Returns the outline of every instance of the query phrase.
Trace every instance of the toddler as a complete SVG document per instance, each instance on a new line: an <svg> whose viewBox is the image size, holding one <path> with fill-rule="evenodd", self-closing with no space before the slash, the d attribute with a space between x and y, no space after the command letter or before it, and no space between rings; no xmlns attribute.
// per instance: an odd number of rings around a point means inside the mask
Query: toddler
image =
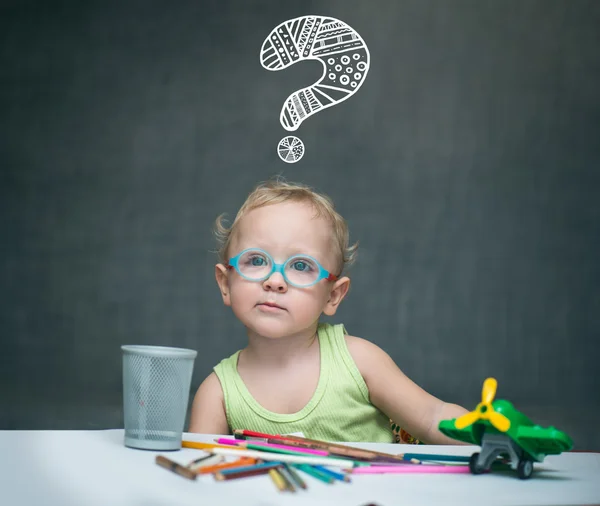
<svg viewBox="0 0 600 506"><path fill-rule="evenodd" d="M353 262L357 245L350 246L347 226L329 198L304 185L275 180L258 185L239 210L230 228L224 226L220 215L215 225L221 244L220 261L214 269L223 302L245 326L248 337L247 346L219 363L199 387L192 405L189 432L228 434L238 428L273 434L301 433L311 439L351 442L393 442L395 438L390 419L417 440L435 444L457 444L437 430L439 420L454 418L467 412L462 407L444 402L425 391L409 379L382 349L366 340L348 334L342 324L333 325L320 323L321 314L333 316L348 292L351 280L343 274L345 266Z"/></svg>

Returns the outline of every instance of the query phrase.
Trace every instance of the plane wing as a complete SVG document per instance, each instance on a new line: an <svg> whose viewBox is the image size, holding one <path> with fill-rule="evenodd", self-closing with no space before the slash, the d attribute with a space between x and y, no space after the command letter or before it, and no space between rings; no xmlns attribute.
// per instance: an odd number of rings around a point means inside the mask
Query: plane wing
<svg viewBox="0 0 600 506"><path fill-rule="evenodd" d="M536 455L541 460L546 455L555 455L571 449L573 445L572 441L567 434L553 427L544 428L538 425L518 427L514 440L531 455Z"/></svg>

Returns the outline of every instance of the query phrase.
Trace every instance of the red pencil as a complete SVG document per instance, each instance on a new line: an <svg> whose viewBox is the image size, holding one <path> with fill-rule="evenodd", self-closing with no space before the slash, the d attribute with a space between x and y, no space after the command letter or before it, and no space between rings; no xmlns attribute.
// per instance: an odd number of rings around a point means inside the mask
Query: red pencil
<svg viewBox="0 0 600 506"><path fill-rule="evenodd" d="M242 435L248 437L267 439L273 438L284 439L291 439L283 435L276 434L276 435L272 434L268 434L254 431L242 429L234 429L234 435Z"/></svg>

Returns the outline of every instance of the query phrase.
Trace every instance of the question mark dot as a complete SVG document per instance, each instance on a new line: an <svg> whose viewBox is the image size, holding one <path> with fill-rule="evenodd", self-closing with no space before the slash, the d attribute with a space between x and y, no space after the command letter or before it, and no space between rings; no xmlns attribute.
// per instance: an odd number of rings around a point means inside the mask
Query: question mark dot
<svg viewBox="0 0 600 506"><path fill-rule="evenodd" d="M303 142L298 138L294 136L289 136L282 138L278 145L278 154L281 159L282 160L287 163L295 163L300 160L303 156L305 151Z"/></svg>

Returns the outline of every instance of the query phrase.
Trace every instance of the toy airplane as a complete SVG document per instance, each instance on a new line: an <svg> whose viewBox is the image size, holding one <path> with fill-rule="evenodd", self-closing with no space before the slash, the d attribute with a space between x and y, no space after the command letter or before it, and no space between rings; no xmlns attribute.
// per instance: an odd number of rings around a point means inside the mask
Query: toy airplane
<svg viewBox="0 0 600 506"><path fill-rule="evenodd" d="M483 384L482 399L475 410L455 419L443 420L439 423L439 430L447 436L464 442L481 446L481 452L471 454L469 465L472 474L480 474L489 470L499 456L509 459L511 468L517 471L518 478L525 479L530 477L533 471L533 462L542 462L546 455L559 454L572 448L572 441L567 434L552 427L545 428L535 425L509 402L505 400L494 400L498 382L493 378L487 378Z"/></svg>

